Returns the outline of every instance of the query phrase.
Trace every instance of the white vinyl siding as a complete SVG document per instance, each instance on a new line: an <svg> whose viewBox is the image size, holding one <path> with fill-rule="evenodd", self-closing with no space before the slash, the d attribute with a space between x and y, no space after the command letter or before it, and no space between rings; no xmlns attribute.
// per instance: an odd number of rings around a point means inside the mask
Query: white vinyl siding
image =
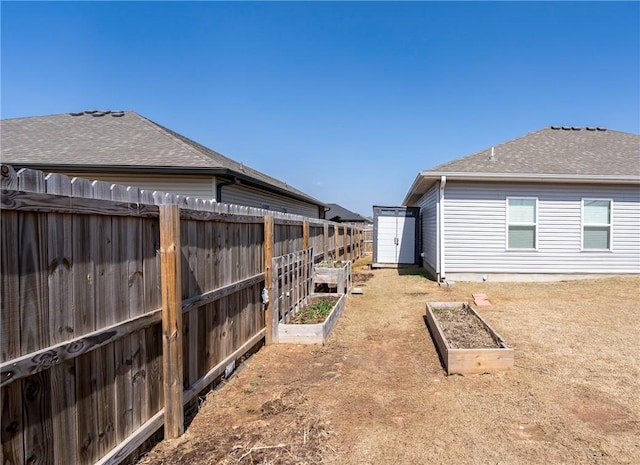
<svg viewBox="0 0 640 465"><path fill-rule="evenodd" d="M507 198L507 249L511 250L516 249L526 249L533 250L537 249L537 198Z"/></svg>
<svg viewBox="0 0 640 465"><path fill-rule="evenodd" d="M583 199L582 220L582 250L611 250L611 236L612 222L611 218L612 204L612 200L592 199Z"/></svg>
<svg viewBox="0 0 640 465"><path fill-rule="evenodd" d="M151 191L157 191L209 200L216 198L215 185L215 177L211 176L177 175L156 175L134 174L87 173L80 173L66 172L62 174L72 177L80 177L92 180L96 180L138 188Z"/></svg>
<svg viewBox="0 0 640 465"><path fill-rule="evenodd" d="M421 239L423 258L424 263L434 271L437 270L438 264L438 214L437 205L439 184L437 183L416 203L420 210L421 232Z"/></svg>
<svg viewBox="0 0 640 465"><path fill-rule="evenodd" d="M445 195L445 250L448 273L640 273L640 190L637 185L621 185L617 186L568 184L463 182L448 181ZM507 236L506 199L511 197L538 198L537 232L538 251L522 250L505 250ZM611 199L611 250L582 252L582 202L584 198L599 199Z"/></svg>
<svg viewBox="0 0 640 465"><path fill-rule="evenodd" d="M260 190L251 187L239 185L227 185L222 188L220 201L224 203L248 206L314 218L319 218L319 206Z"/></svg>

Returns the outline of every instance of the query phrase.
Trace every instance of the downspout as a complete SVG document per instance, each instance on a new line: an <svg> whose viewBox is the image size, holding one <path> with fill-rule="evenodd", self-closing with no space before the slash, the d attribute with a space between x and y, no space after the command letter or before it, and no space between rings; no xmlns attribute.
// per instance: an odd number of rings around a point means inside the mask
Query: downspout
<svg viewBox="0 0 640 465"><path fill-rule="evenodd" d="M444 226L445 214L445 209L444 202L445 198L446 176L441 176L439 194L439 208L438 230L439 254L439 268L438 273L440 282L444 282L446 280L445 267L445 230Z"/></svg>
<svg viewBox="0 0 640 465"><path fill-rule="evenodd" d="M236 179L235 177L230 180L226 181L216 181L216 201L218 202L222 202L222 188L225 186L233 185L237 183L237 177Z"/></svg>

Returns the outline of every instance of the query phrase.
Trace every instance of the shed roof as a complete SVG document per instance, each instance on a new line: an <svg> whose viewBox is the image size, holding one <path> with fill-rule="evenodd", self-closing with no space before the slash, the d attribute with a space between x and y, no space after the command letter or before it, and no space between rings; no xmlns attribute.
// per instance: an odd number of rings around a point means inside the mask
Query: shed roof
<svg viewBox="0 0 640 465"><path fill-rule="evenodd" d="M3 163L46 169L61 168L116 172L177 173L207 173L232 176L245 181L253 182L264 188L321 206L326 204L281 181L233 160L132 111L88 111L82 112L1 120L1 153Z"/></svg>
<svg viewBox="0 0 640 465"><path fill-rule="evenodd" d="M449 179L466 179L504 181L593 182L640 182L640 135L593 127L550 126L523 136L440 165L419 173L405 199L405 205L415 201L441 176L445 176Z"/></svg>

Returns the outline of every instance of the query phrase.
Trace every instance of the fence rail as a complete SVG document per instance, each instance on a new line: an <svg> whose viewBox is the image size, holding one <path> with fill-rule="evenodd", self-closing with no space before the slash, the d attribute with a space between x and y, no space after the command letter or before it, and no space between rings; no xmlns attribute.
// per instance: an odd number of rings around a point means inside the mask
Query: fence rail
<svg viewBox="0 0 640 465"><path fill-rule="evenodd" d="M182 433L184 406L223 374L226 368L262 341L271 342L264 323L273 317L264 307L261 294L271 284L271 257L313 248L312 262L329 257L353 260L361 254L362 238L361 230L319 220L155 192L25 169L17 173L8 165L1 166L0 307L0 385L2 464L41 463L115 464L121 462L164 425L167 438Z"/></svg>

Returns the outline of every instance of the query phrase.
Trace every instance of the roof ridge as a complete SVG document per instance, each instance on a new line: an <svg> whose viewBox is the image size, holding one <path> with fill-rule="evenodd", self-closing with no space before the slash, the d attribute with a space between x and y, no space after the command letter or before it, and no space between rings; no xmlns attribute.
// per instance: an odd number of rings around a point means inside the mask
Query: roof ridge
<svg viewBox="0 0 640 465"><path fill-rule="evenodd" d="M512 142L532 135L543 131L550 128L550 126L546 126L546 127L536 130L530 132L525 134L506 141L477 151L465 156L452 160L442 163L431 169L426 171L437 171L441 167L449 164L453 162L459 162L478 155L493 148L497 148L505 145Z"/></svg>
<svg viewBox="0 0 640 465"><path fill-rule="evenodd" d="M191 145L182 140L178 137L176 133L165 127L146 117L141 115L134 111L128 112L133 114L150 127L165 137L167 137L176 142L186 147L189 152L193 153L207 162L211 163L211 158L202 153L202 152Z"/></svg>

